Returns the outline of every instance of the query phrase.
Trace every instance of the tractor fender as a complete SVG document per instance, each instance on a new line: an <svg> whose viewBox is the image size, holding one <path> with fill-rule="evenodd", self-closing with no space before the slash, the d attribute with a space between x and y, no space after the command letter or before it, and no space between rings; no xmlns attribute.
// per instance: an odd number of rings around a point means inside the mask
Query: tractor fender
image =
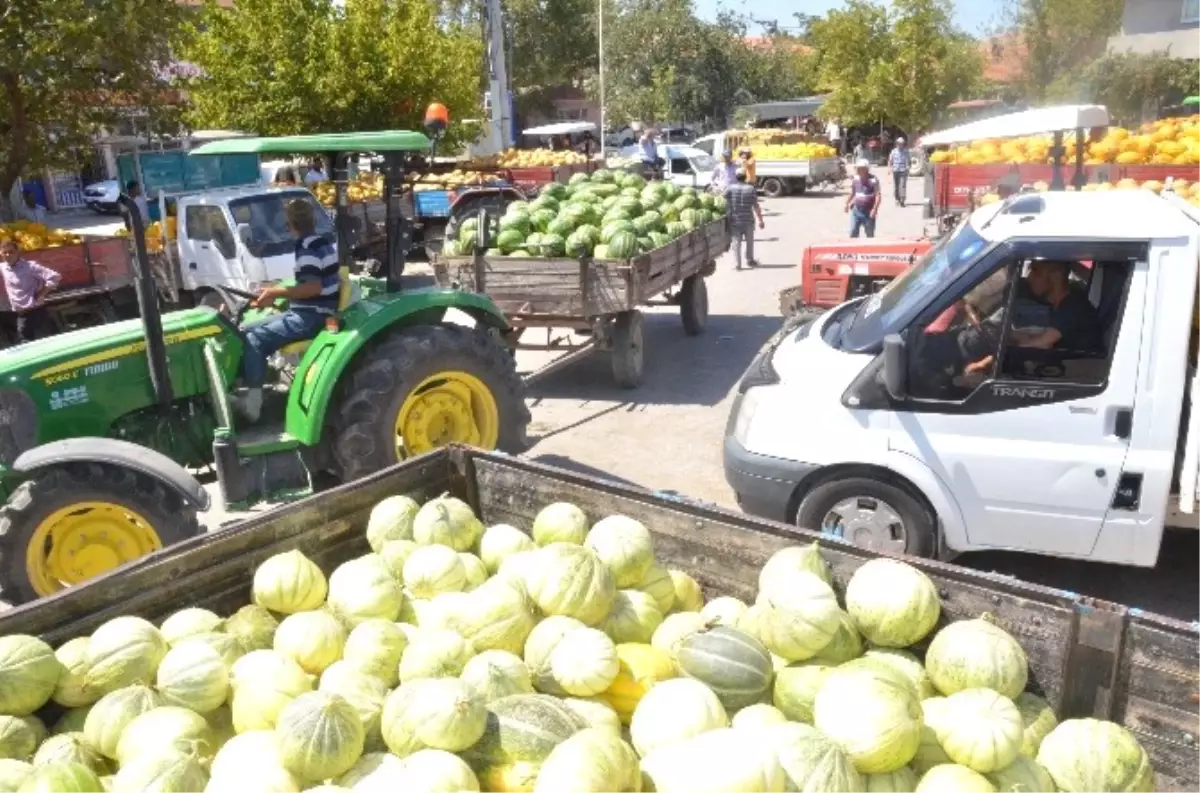
<svg viewBox="0 0 1200 793"><path fill-rule="evenodd" d="M476 293L451 289L430 288L375 296L355 304L343 313L344 330L336 333L322 332L314 340L305 353L297 369L289 395L285 427L287 432L306 446L315 446L322 438L327 411L337 385L359 351L379 334L402 327L431 323L428 318L431 311L440 312L453 308L472 316L478 324L504 332L511 328L503 314L489 298Z"/></svg>
<svg viewBox="0 0 1200 793"><path fill-rule="evenodd" d="M183 499L203 512L210 506L210 495L189 472L173 460L150 448L122 440L98 437L80 437L49 442L22 453L13 463L12 470L21 474L30 474L39 470L67 463L97 463L130 469L154 479L178 493Z"/></svg>

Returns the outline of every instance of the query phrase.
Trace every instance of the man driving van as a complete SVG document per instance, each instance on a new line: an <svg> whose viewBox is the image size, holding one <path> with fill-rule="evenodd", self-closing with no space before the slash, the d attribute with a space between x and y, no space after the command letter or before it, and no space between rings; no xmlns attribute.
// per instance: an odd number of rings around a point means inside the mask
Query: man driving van
<svg viewBox="0 0 1200 793"><path fill-rule="evenodd" d="M1045 328L1035 331L1012 331L1008 340L1013 346L1034 349L1055 349L1097 351L1101 346L1101 327L1097 313L1082 290L1072 288L1070 282L1070 264L1066 262L1041 260L1031 263L1026 281L1031 294L1049 307L1049 315ZM989 371L994 359L994 354L966 365L964 374Z"/></svg>
<svg viewBox="0 0 1200 793"><path fill-rule="evenodd" d="M263 288L250 305L258 308L269 307L281 298L288 301L288 309L259 324L246 328L244 334L246 343L242 361L242 372L246 393L235 398L234 403L241 414L250 422L256 421L261 413L262 391L266 376L266 364L270 355L290 343L314 338L323 329L327 317L336 313L340 283L337 255L333 245L315 232L315 211L311 202L303 199L289 201L286 208L287 226L296 239L295 256L295 284L291 286L276 285Z"/></svg>

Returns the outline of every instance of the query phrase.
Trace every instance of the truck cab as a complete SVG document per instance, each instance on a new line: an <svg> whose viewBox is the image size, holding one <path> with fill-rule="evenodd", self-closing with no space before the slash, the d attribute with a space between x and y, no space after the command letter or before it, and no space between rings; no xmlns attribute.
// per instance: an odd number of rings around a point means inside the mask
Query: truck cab
<svg viewBox="0 0 1200 793"><path fill-rule="evenodd" d="M1196 527L1197 413L1189 409L1195 369L1193 311L1196 298L1199 217L1194 208L1167 191L1022 193L977 210L880 292L845 303L818 317L799 315L768 342L739 384L724 443L725 474L743 509L874 549L944 558L972 550L1003 549L1140 566L1155 565L1163 530L1168 525Z"/></svg>
<svg viewBox="0 0 1200 793"><path fill-rule="evenodd" d="M286 224L285 207L289 201L298 199L312 202L316 210L317 232L333 241L335 234L333 223L311 193L302 187L277 187L247 186L181 196L175 201L177 238L174 247L167 245L168 259L175 258L180 289L198 293L215 286L254 291L264 284L293 277L295 240Z"/></svg>

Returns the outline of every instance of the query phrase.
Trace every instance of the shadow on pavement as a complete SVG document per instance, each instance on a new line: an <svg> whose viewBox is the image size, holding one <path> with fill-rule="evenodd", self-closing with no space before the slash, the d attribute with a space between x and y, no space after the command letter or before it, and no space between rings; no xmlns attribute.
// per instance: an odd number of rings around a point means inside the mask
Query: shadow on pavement
<svg viewBox="0 0 1200 793"><path fill-rule="evenodd" d="M572 458L556 454L543 454L528 458L533 462L558 467L579 474L614 483L642 489L643 486L625 478L616 476L607 471L601 470L577 461Z"/></svg>
<svg viewBox="0 0 1200 793"><path fill-rule="evenodd" d="M640 389L622 389L613 380L610 354L599 351L533 384L527 393L531 399L548 398L617 401L631 406L665 404L713 406L722 401L768 338L780 328L783 318L767 316L710 315L706 333L696 337L686 336L677 312L644 313L644 378Z"/></svg>
<svg viewBox="0 0 1200 793"><path fill-rule="evenodd" d="M1012 575L1026 581L1115 602L1190 622L1200 619L1200 578L1197 571L1197 560L1200 553L1200 532L1182 530L1165 532L1157 565L1152 568L1141 568L996 551L970 553L956 558L955 563L976 569Z"/></svg>

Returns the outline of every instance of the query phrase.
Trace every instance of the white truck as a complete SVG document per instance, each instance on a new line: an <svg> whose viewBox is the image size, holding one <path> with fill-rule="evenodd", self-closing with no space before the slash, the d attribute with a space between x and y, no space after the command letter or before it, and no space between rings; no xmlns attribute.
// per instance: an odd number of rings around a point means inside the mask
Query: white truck
<svg viewBox="0 0 1200 793"><path fill-rule="evenodd" d="M250 185L180 195L174 198L176 234L174 240L166 236L165 225L160 239L161 253L155 259L157 281L172 301L219 304L220 298L212 287L230 287L245 291L255 291L265 284L293 277L295 239L286 225L285 205L295 199L310 201L314 206L318 234L336 238L333 223L311 192L301 187L269 187Z"/></svg>
<svg viewBox="0 0 1200 793"><path fill-rule="evenodd" d="M1195 324L1200 214L1168 190L1159 195L1147 190L1018 194L978 209L881 292L843 304L814 319L789 322L761 351L739 384L724 443L725 474L744 511L805 526L872 549L948 558L965 551L1003 549L1138 566L1154 566L1165 527L1195 528L1200 445Z"/></svg>
<svg viewBox="0 0 1200 793"><path fill-rule="evenodd" d="M810 186L837 179L839 174L838 158L832 157L801 160L756 160L756 176L759 189L768 197L779 197L791 194L803 195ZM692 145L714 158L720 158L724 151L730 151L736 160L739 148L750 143L743 133L720 132L699 138Z"/></svg>

